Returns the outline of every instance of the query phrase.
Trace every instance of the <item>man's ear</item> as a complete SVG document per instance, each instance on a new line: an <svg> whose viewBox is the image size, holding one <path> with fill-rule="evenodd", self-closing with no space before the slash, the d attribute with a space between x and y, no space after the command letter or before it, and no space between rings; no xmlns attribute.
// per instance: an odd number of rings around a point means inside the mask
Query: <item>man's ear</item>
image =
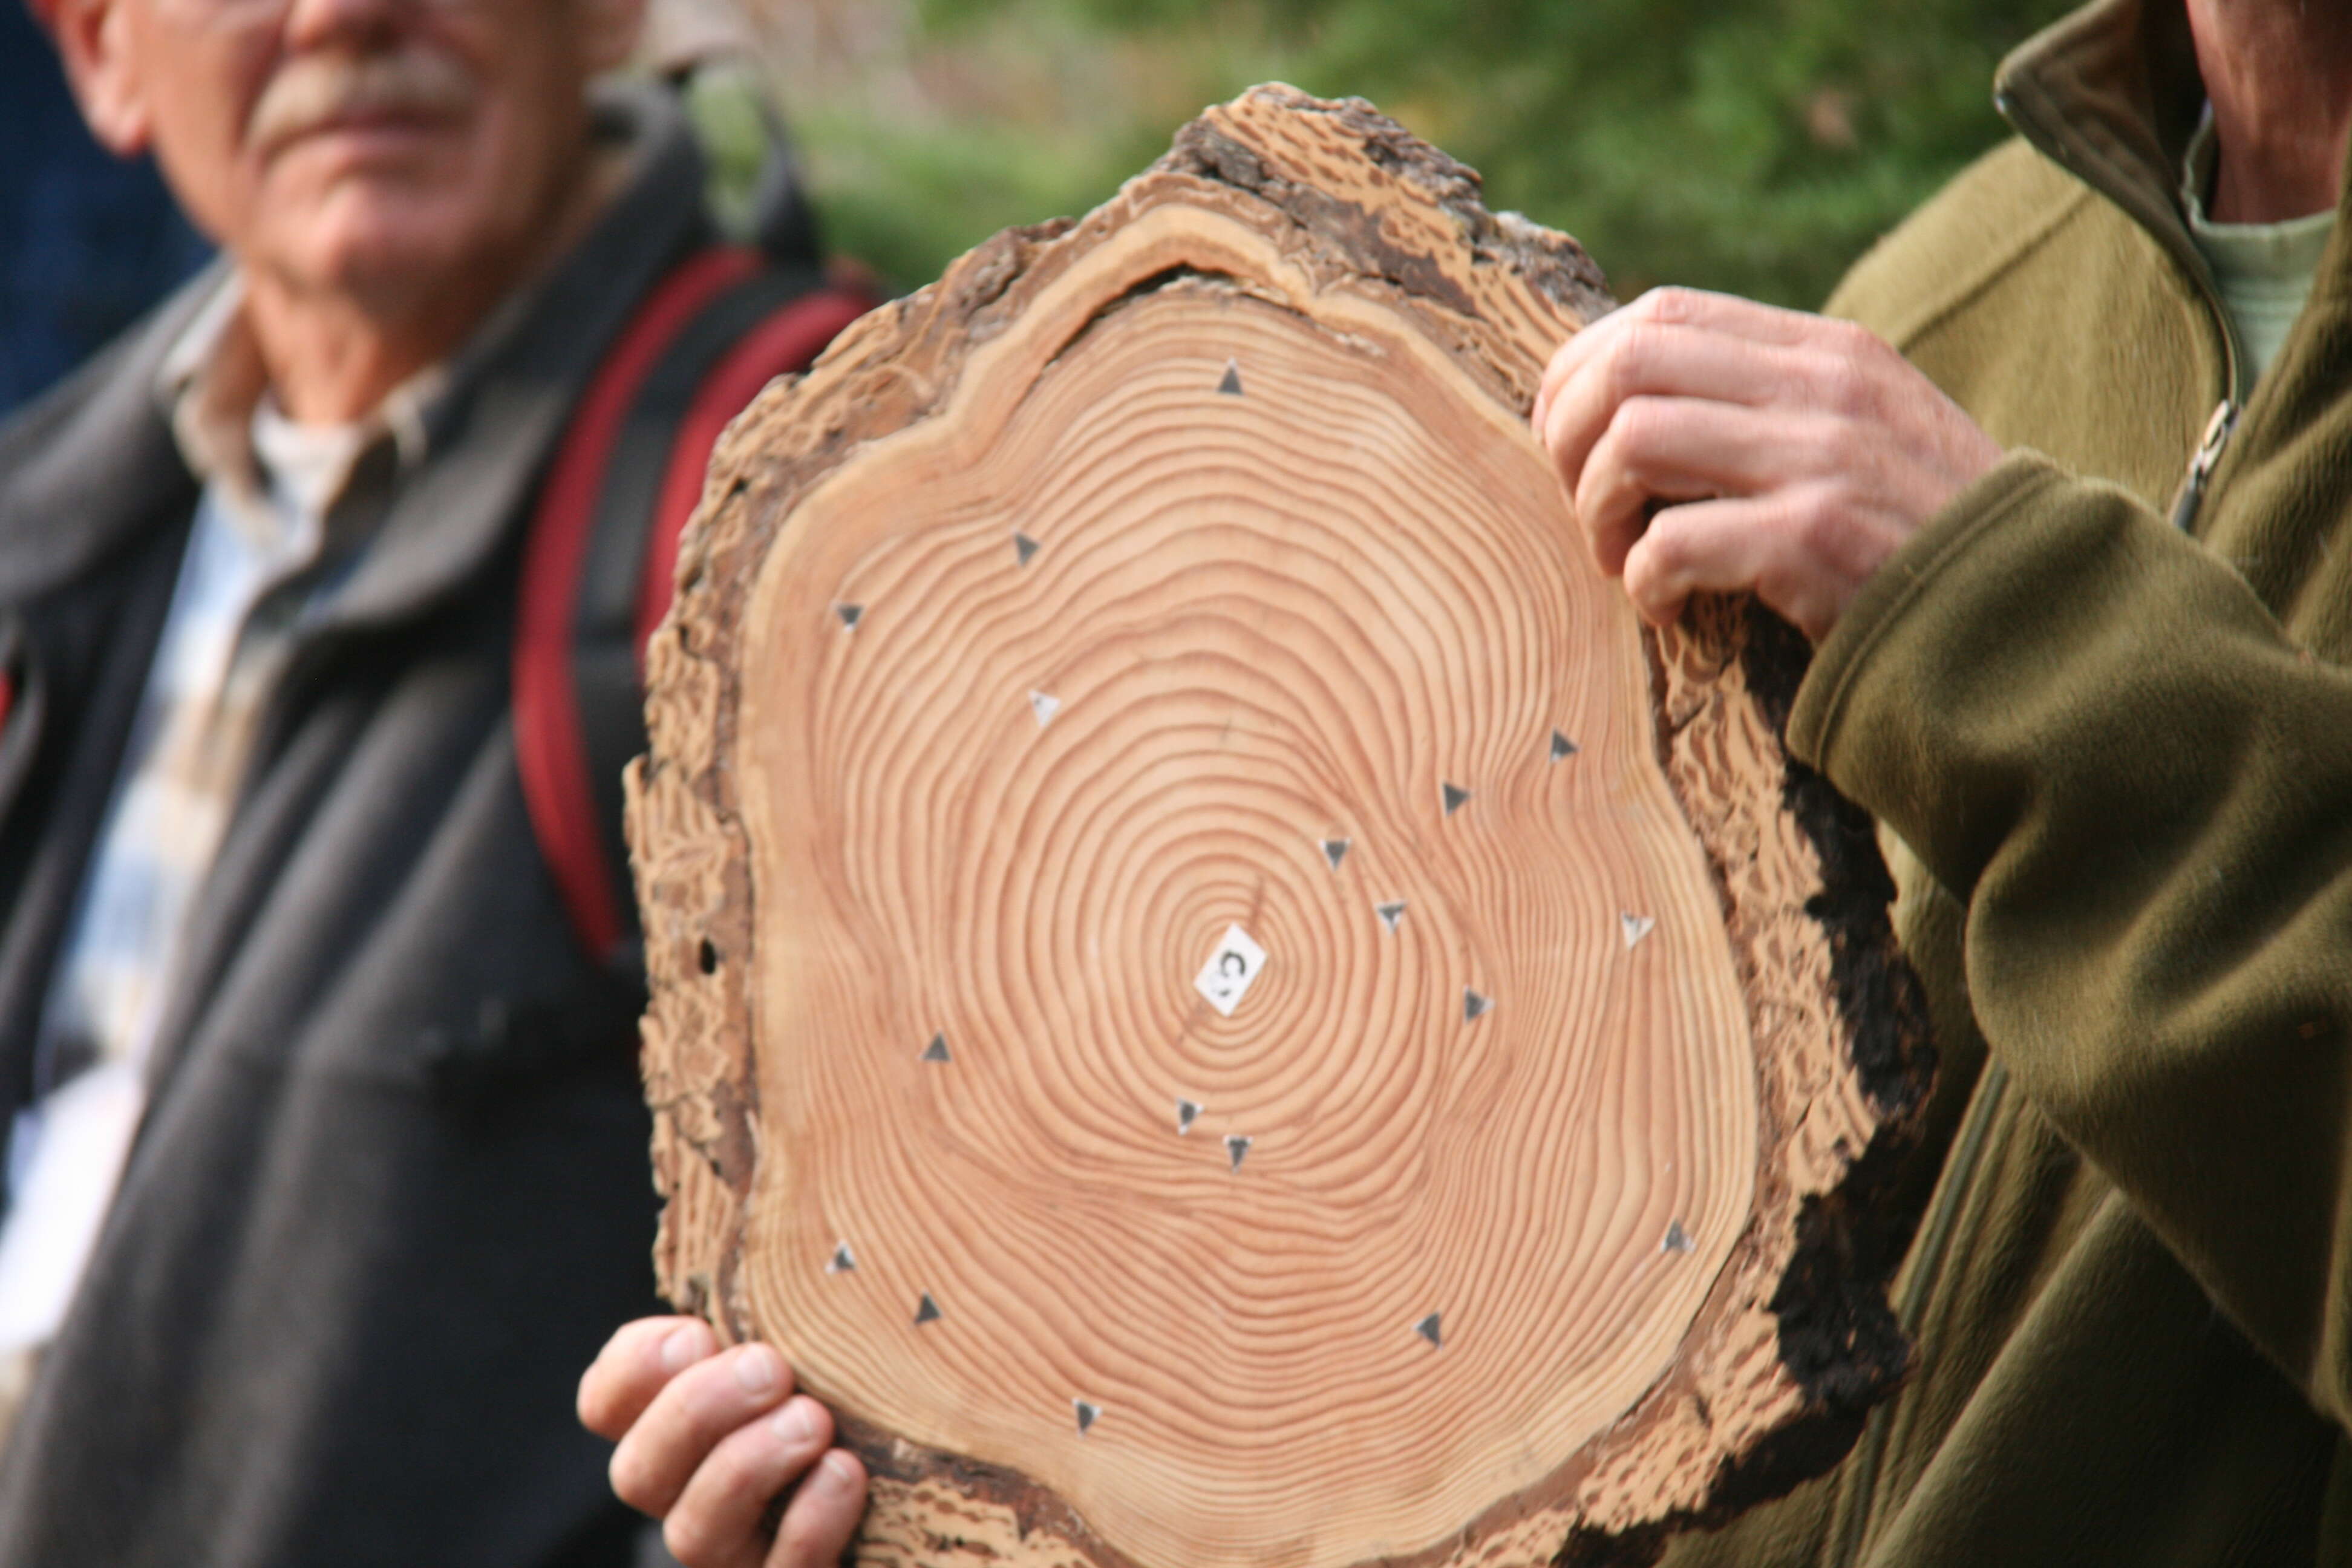
<svg viewBox="0 0 2352 1568"><path fill-rule="evenodd" d="M135 63L128 7L139 0L58 0L53 31L73 90L85 119L97 139L117 156L133 157L148 150L152 122Z"/></svg>
<svg viewBox="0 0 2352 1568"><path fill-rule="evenodd" d="M647 0L573 0L584 58L592 73L615 68L628 62L643 29Z"/></svg>

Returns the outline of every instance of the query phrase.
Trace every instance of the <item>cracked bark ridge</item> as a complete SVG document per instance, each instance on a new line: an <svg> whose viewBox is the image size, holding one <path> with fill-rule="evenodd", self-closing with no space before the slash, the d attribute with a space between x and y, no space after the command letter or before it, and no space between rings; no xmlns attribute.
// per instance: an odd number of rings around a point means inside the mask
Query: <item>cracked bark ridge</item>
<svg viewBox="0 0 2352 1568"><path fill-rule="evenodd" d="M1549 351L1611 302L1574 242L1482 205L1475 175L1374 112L1271 87L1206 111L1154 165L1086 219L1005 232L846 332L807 376L766 391L721 442L648 663L650 750L626 780L651 982L644 1059L665 1213L656 1265L678 1304L782 1347L877 1477L860 1561L1222 1568L1625 1561L1832 1464L1906 1362L1884 1300L1902 1227L1876 1199L1928 1070L1915 985L1893 952L1868 826L1783 752L1780 729L1803 645L1751 606L1711 600L1654 637L1590 570L1524 418Z"/></svg>

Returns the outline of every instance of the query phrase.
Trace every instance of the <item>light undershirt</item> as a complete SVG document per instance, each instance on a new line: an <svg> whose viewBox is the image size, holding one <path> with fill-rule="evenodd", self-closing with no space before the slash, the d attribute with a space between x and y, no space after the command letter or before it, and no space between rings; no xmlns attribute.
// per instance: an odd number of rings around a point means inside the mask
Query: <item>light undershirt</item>
<svg viewBox="0 0 2352 1568"><path fill-rule="evenodd" d="M2207 261L2241 347L2240 382L2234 395L2242 403L2269 367L2306 302L2336 219L2333 208L2273 224L2215 223L2206 216L2203 197L2211 187L2217 153L2210 106L2184 156L2182 195L2192 239Z"/></svg>

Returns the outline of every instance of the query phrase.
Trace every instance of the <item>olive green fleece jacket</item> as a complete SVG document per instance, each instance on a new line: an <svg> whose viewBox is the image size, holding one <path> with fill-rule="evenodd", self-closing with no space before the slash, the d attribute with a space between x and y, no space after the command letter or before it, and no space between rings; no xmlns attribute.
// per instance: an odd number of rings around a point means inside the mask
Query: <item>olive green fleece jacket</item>
<svg viewBox="0 0 2352 1568"><path fill-rule="evenodd" d="M2263 1564L2352 1562L2352 222L2340 217L2304 316L2226 440L2184 534L2170 521L2236 352L2175 201L2178 163L2202 100L2179 0L2102 0L2034 39L2004 64L1997 96L2021 137L1988 155L1864 260L1830 305L1887 336L2011 452L1890 560L1819 648L1789 725L1792 747L1880 817L1898 879L1897 928L1928 986L1945 1063L1909 1191L1929 1195L1895 1297L1919 1349L1916 1373L1837 1471L1717 1533L1677 1542L1674 1564Z"/></svg>

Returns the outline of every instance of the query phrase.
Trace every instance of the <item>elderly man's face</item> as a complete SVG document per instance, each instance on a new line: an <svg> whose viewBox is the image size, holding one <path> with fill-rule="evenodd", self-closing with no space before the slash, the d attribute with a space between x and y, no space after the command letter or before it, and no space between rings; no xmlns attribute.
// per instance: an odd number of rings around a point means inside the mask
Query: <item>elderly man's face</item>
<svg viewBox="0 0 2352 1568"><path fill-rule="evenodd" d="M152 144L194 220L250 269L268 271L289 289L395 301L484 268L493 277L530 250L585 156L584 83L625 51L635 28L636 0L67 0L60 26L94 129L120 152Z"/></svg>

